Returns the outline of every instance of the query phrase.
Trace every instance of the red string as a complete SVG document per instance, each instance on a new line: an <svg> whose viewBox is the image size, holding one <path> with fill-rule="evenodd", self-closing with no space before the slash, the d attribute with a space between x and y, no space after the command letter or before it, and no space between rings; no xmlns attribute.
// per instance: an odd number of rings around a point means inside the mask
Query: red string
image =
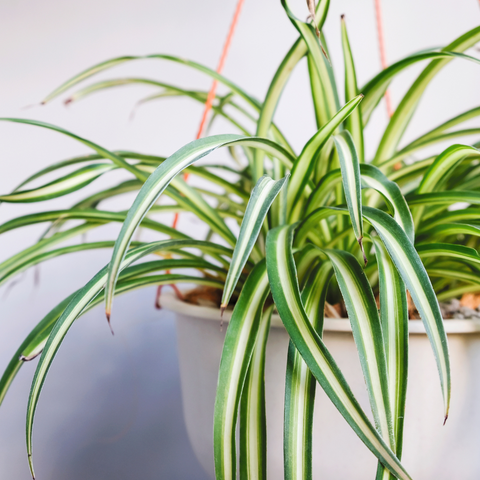
<svg viewBox="0 0 480 480"><path fill-rule="evenodd" d="M219 62L216 71L219 75L223 70L224 65L230 48L231 43L244 1L245 0L238 0L235 12L228 33ZM215 79L213 82L208 94L196 139L198 139L202 137L206 122L214 101L216 94L216 90L219 82ZM176 213L175 214L172 227L176 228L180 214ZM184 180L188 180L189 174L185 172L184 176Z"/></svg>
<svg viewBox="0 0 480 480"><path fill-rule="evenodd" d="M384 34L383 21L382 11L381 0L375 0L375 8L377 28L377 33L379 45L380 57L382 69L386 69L388 67L388 63L386 57L385 38ZM386 103L387 113L390 118L393 114L393 109L389 90L387 89L384 96Z"/></svg>
<svg viewBox="0 0 480 480"><path fill-rule="evenodd" d="M229 29L227 37L225 41L220 59L216 71L219 75L222 71L230 48L231 43L244 1L245 0L238 0L234 16ZM213 104L216 94L216 90L219 82L215 79L213 82L207 97L203 113L197 134L196 139L198 139L202 137L208 116ZM162 288L162 286L157 287L156 302L156 307L161 308L159 300ZM172 226L176 230L179 218L179 214L175 213ZM181 298L181 293L175 285L171 285L174 289L177 297ZM185 173L183 177L186 182L188 180L189 174Z"/></svg>

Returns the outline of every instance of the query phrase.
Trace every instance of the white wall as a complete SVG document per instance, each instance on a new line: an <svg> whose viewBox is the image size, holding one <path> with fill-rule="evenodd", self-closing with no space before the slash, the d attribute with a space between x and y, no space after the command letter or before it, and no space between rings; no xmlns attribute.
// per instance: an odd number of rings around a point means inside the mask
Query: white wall
<svg viewBox="0 0 480 480"><path fill-rule="evenodd" d="M150 93L151 89L136 86L101 94L66 108L57 100L47 107L22 108L37 103L62 81L91 65L114 56L130 54L167 53L183 56L215 67L236 2L215 0L176 2L161 0L84 0L80 2L69 0L3 0L0 5L0 116L28 117L54 123L108 147L167 155L194 137L203 108L186 100L168 100L144 106L131 122L128 117L136 100ZM118 301L114 313L115 338L111 338L100 308L75 324L52 369L39 405L34 441L38 478L65 479L134 478L134 471L145 479L171 479L202 478L187 442L181 415L172 316L153 310L153 291L134 293ZM51 307L89 279L109 259L106 252L93 252L52 261L41 268L41 284L33 286L33 272L28 272L14 288L1 288L0 369L4 367L26 333ZM246 0L234 42L224 73L261 100L276 67L297 36L277 0ZM422 48L443 45L480 22L480 12L477 0L407 0L400 2L383 0L389 62ZM8 192L30 173L55 161L88 152L84 147L57 134L27 126L0 124L1 158L0 192ZM423 101L407 138L480 103L479 66L455 60L434 81ZM333 0L325 30L337 75L341 76L343 65L339 40L339 15L345 12L361 85L379 69L373 6L373 0ZM0 411L0 478L28 478L23 436L24 411L33 364L25 366ZM313 115L308 103L309 95L304 64L293 75L276 118L297 149L313 132ZM209 80L184 68L155 60L126 65L100 77L143 75L188 87L209 89ZM35 241L43 227L34 227L0 236L0 260ZM37 205L17 206L1 205L0 222L37 209ZM420 65L405 73L393 87L394 102L420 69ZM369 142L378 138L386 115L381 108L368 131ZM63 208L71 203L66 198L38 207L44 209ZM294 8L304 16L303 1L297 0ZM190 218L183 217L184 227ZM113 236L115 229L105 230Z"/></svg>

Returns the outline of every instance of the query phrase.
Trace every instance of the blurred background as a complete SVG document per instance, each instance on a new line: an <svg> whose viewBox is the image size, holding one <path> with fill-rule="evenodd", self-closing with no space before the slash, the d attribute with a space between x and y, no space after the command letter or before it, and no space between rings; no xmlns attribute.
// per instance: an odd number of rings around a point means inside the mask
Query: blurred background
<svg viewBox="0 0 480 480"><path fill-rule="evenodd" d="M154 92L150 87L131 86L100 93L66 108L60 98L43 108L37 104L60 83L91 65L116 56L164 53L186 57L215 69L236 4L235 0L212 0L173 2L165 0L62 0L1 0L0 5L0 116L32 118L56 124L110 149L124 149L167 156L195 137L203 107L183 98L148 103L131 113L138 100ZM34 453L38 479L63 480L90 479L207 479L188 442L183 420L173 314L154 309L155 289L134 292L116 301L113 316L114 338L110 334L101 306L81 318L71 329L49 374L37 411L34 436ZM0 288L0 367L2 371L27 333L51 308L84 283L110 259L108 251L93 251L53 260L21 276L18 282ZM273 73L297 36L278 0L246 0L223 73L260 100L264 98ZM387 56L389 64L414 51L444 45L480 23L479 0L407 0L400 2L383 0ZM7 193L29 175L55 161L90 152L83 146L58 134L33 127L0 123L1 155L0 193ZM360 86L380 69L373 0L332 0L325 30L336 75L342 79L343 61L340 42L340 14L345 13ZM457 60L444 69L426 93L406 138L405 142L454 115L480 104L479 65ZM36 361L24 365L0 409L0 479L29 479L24 436L25 410ZM315 130L305 65L303 61L290 80L275 118L297 151ZM143 76L189 88L209 90L211 80L186 68L156 60L145 60L121 66L97 78ZM0 222L40 209L61 209L99 188L95 183L80 194L36 205L0 205ZM33 243L45 228L40 226L22 229L0 236L0 261ZM385 108L379 108L367 132L367 154L378 140L387 119ZM391 89L394 104L424 65L416 65L400 76ZM182 214L180 228L195 230L195 218ZM292 2L299 17L305 18L308 12L303 0ZM110 226L98 232L99 238L113 238L118 229ZM228 133L230 129L218 121L211 133ZM133 198L126 197L121 208L128 208Z"/></svg>

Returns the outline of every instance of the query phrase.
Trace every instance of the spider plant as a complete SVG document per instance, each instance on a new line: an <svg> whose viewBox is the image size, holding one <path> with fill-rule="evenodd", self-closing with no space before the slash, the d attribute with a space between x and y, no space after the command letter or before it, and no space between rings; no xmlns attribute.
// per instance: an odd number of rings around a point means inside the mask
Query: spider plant
<svg viewBox="0 0 480 480"><path fill-rule="evenodd" d="M114 58L93 67L68 80L44 99L45 104L110 68L139 59L176 63L202 73L222 84L227 92L215 99L212 118L223 117L237 133L210 136L191 142L167 158L135 152L112 151L54 125L26 119L4 118L0 120L53 130L85 145L93 153L56 163L30 176L11 193L0 196L0 201L15 203L40 202L69 194L114 171L124 169L127 180L91 195L69 208L21 216L0 225L0 233L41 222L50 226L36 243L0 264L0 280L3 284L21 272L44 261L68 253L103 248L112 249L112 260L83 287L54 307L19 346L0 381L0 402L24 362L40 354L28 401L26 438L29 463L33 474L32 431L35 411L46 375L69 328L85 312L104 302L109 322L115 295L152 285L197 284L224 290L220 311L232 305L233 311L226 335L219 374L214 423L215 474L218 480L237 479L237 448L240 455L240 479L266 478L266 428L264 388L265 349L272 310L277 310L290 337L286 378L284 445L286 479L311 479L313 401L317 382L363 442L378 459L377 479L411 478L400 462L407 381L408 337L407 289L424 323L437 364L444 403L444 419L448 417L451 387L448 345L438 301L480 289L480 257L477 252L480 234L480 152L473 146L454 144L435 155L422 156L422 151L468 135L479 135L480 128L462 129L461 124L480 115L478 106L420 135L417 139L400 148L403 135L427 86L449 61L479 61L463 53L480 40L480 27L471 30L442 48L413 54L389 66L359 89L345 21L341 21L345 77L343 86L336 82L322 30L330 0L320 0L310 21L304 22L293 14L286 0L281 4L299 36L278 67L263 101L257 100L232 81L199 63L163 54ZM351 325L368 391L374 422L363 411L322 339L325 303L343 300ZM272 118L291 72L306 56L317 129L299 153L294 151ZM392 80L405 69L418 62L428 63L406 92L389 121L372 159L365 159L364 130ZM118 78L89 84L71 93L66 102L75 102L98 91L134 84L146 84L157 90L143 102L172 96L185 97L204 104L206 91L185 89L151 78ZM209 229L208 237L200 241L151 216L185 211L195 214ZM117 239L60 245L110 222L122 223ZM113 211L100 208L103 201L134 191L138 193L129 211ZM159 240L150 243L131 241L139 227L159 233ZM220 147L231 157L225 163L198 163ZM183 172L203 180L202 188L191 186L181 177ZM58 175L55 180L33 187L47 174ZM172 202L161 203L166 194Z"/></svg>

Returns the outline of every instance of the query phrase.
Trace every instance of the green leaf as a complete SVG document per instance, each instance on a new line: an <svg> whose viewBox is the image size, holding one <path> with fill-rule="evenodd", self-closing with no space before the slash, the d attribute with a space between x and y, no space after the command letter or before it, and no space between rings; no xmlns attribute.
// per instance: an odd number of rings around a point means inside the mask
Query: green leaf
<svg viewBox="0 0 480 480"><path fill-rule="evenodd" d="M419 186L416 191L417 194L423 194L439 190L445 183L456 167L462 161L466 158L480 158L480 151L473 147L461 145L453 145L449 147L440 155L436 159L426 172ZM421 219L425 207L417 207L414 213L414 222L418 225Z"/></svg>
<svg viewBox="0 0 480 480"><path fill-rule="evenodd" d="M110 316L114 290L119 268L132 237L137 227L144 217L173 179L187 167L220 147L225 146L241 145L253 148L260 148L290 163L291 158L287 151L280 146L270 140L236 135L218 135L193 141L180 149L163 162L150 176L143 186L128 213L117 240L110 265L106 289L106 315Z"/></svg>
<svg viewBox="0 0 480 480"><path fill-rule="evenodd" d="M68 210L61 210L42 212L18 217L6 222L0 226L0 234L11 230L29 225L51 221L56 222L63 222L67 220L83 220L97 224L103 224L111 222L124 222L126 218L126 214L122 212L115 212L103 211L92 209L72 209ZM177 230L150 219L142 219L141 226L158 232L166 234L173 238L177 238L190 239L188 235L182 233Z"/></svg>
<svg viewBox="0 0 480 480"><path fill-rule="evenodd" d="M433 238L437 239L441 236L460 235L467 235L480 236L480 226L461 223L441 223L441 220L439 223L423 231L423 235L419 235L419 240L424 241L424 238L430 236ZM480 212L476 211L471 218L478 218Z"/></svg>
<svg viewBox="0 0 480 480"><path fill-rule="evenodd" d="M457 125L474 118L480 116L480 107L475 107L457 116L452 118L419 137L409 144L412 146L423 143L432 138L437 137L444 133L445 131L450 129Z"/></svg>
<svg viewBox="0 0 480 480"><path fill-rule="evenodd" d="M368 164L361 164L360 169L362 177L362 182L364 186L374 189L382 195L395 219L407 235L410 241L414 243L414 226L412 217L409 206L401 192L397 184L391 181L378 169L372 165Z"/></svg>
<svg viewBox="0 0 480 480"><path fill-rule="evenodd" d="M401 458L403 443L403 432L407 384L408 366L408 312L406 290L405 285L398 273L385 247L378 237L370 237L375 247L379 275L380 291L380 311L387 366L388 390L392 415L395 446L394 451L399 459ZM383 465L379 464L377 472L377 478L392 478L389 473L385 471Z"/></svg>
<svg viewBox="0 0 480 480"><path fill-rule="evenodd" d="M475 158L480 157L480 151L474 147L462 145L452 145L442 152L426 172L417 190L416 194L422 194L438 190L445 182L459 163L466 158L472 157Z"/></svg>
<svg viewBox="0 0 480 480"><path fill-rule="evenodd" d="M25 361L33 359L40 354L43 349L47 339L55 323L75 294L72 294L60 303L43 318L30 333L21 344L13 356L6 368L0 380L0 406L3 401L13 380Z"/></svg>
<svg viewBox="0 0 480 480"><path fill-rule="evenodd" d="M480 136L480 128L471 128L473 129L468 129L439 134L439 136L431 137L420 143L409 144L396 153L390 158L379 165L379 167L384 171L396 164L402 161L408 157L413 157L413 154L418 151L436 144L441 143L449 142L450 140L472 135Z"/></svg>
<svg viewBox="0 0 480 480"><path fill-rule="evenodd" d="M348 37L345 19L342 14L341 21L342 43L344 59L345 75L345 100L349 101L355 97L360 93L357 84L356 72L352 53ZM345 129L351 133L354 145L356 146L358 152L359 162L361 163L365 162L364 151L362 108L357 108L352 113L345 121Z"/></svg>
<svg viewBox="0 0 480 480"><path fill-rule="evenodd" d="M364 125L367 124L372 113L384 95L390 83L396 75L400 73L406 68L420 61L427 60L439 60L446 59L447 61L456 58L461 58L476 62L478 62L478 59L458 52L447 51L448 46L442 51L423 51L409 56L389 66L378 74L364 86L360 90L366 96L361 108Z"/></svg>
<svg viewBox="0 0 480 480"><path fill-rule="evenodd" d="M234 309L226 334L220 366L214 414L214 451L216 480L236 480L236 448L235 444L236 426L241 396L248 368L259 333L262 316L262 309L269 292L269 288L265 262L261 261L251 272L244 285Z"/></svg>
<svg viewBox="0 0 480 480"><path fill-rule="evenodd" d="M319 32L313 26L298 19L289 8L288 0L281 0L282 5L292 23L300 34L304 41L307 47L317 71L321 86L324 100L325 115L327 119L331 119L340 108L340 104L338 98L338 94L336 89L336 85L331 64L327 57L326 52L321 44Z"/></svg>
<svg viewBox="0 0 480 480"><path fill-rule="evenodd" d="M461 260L469 264L480 264L480 256L476 249L462 245L443 243L429 243L415 246L420 258L434 258L436 259L443 256ZM480 227L475 227L479 235L480 233Z"/></svg>
<svg viewBox="0 0 480 480"><path fill-rule="evenodd" d="M148 177L134 166L125 161L125 159L114 153L86 139L72 133L60 127L43 122L34 120L15 118L0 118L1 121L30 125L39 127L58 132L71 138L87 146L96 152L104 158L112 161L115 165L128 171L135 175L139 180L143 181Z"/></svg>
<svg viewBox="0 0 480 480"><path fill-rule="evenodd" d="M423 235L428 232L430 234L435 231L433 227L441 226L445 224L449 224L459 222L464 223L462 222L468 221L477 222L480 217L480 208L476 207L471 207L463 209L444 212L441 216L428 219L421 223L418 229L418 233Z"/></svg>
<svg viewBox="0 0 480 480"><path fill-rule="evenodd" d="M464 202L474 205L480 205L480 193L475 191L450 190L448 191L444 191L411 195L408 198L408 204L411 206L423 205L423 206L443 204L447 205Z"/></svg>
<svg viewBox="0 0 480 480"><path fill-rule="evenodd" d="M346 306L366 383L376 427L387 444L394 450L395 446L393 435L392 417L388 392L386 359L381 325L374 296L365 274L362 268L355 257L348 252L337 250L323 250L333 264L338 284Z"/></svg>
<svg viewBox="0 0 480 480"><path fill-rule="evenodd" d="M286 182L287 178L275 181L266 176L260 178L252 192L240 229L239 235L235 245L234 252L222 296L221 307L222 311L226 308L243 269L257 239L268 211L275 198Z"/></svg>
<svg viewBox="0 0 480 480"><path fill-rule="evenodd" d="M95 164L90 166L84 167L76 171L61 178L34 189L17 191L13 193L5 195L0 195L0 201L12 203L23 203L43 201L62 196L78 190L86 186L104 174L116 168L113 164Z"/></svg>
<svg viewBox="0 0 480 480"><path fill-rule="evenodd" d="M288 351L285 393L284 439L284 464L285 480L312 479L312 451L313 415L316 384L315 379L291 340ZM327 262L318 266L312 271L302 292L301 299L310 322L313 328L322 339L323 330L325 301L328 287L333 271L331 264ZM318 250L314 253L318 255Z"/></svg>
<svg viewBox="0 0 480 480"><path fill-rule="evenodd" d="M364 218L376 229L400 275L405 283L420 314L433 349L439 372L444 403L445 421L448 416L451 389L450 365L447 339L440 310L436 296L426 271L414 247L400 226L387 214L379 210L364 206L363 211Z"/></svg>
<svg viewBox="0 0 480 480"><path fill-rule="evenodd" d="M441 69L449 63L453 57L449 58L434 60L425 68L402 99L390 121L380 143L375 156L374 163L378 164L393 156L398 145L413 115L423 93L431 81ZM455 40L443 49L443 51L454 52L462 52L475 45L480 39L480 27L476 27Z"/></svg>
<svg viewBox="0 0 480 480"><path fill-rule="evenodd" d="M107 272L108 266L106 266L91 279L84 287L77 291L57 321L49 337L39 361L32 383L27 410L26 432L28 457L32 475L35 479L33 468L32 455L32 431L35 412L39 397L48 371L59 347L72 324L103 289L107 278ZM178 240L165 240L144 245L133 249L128 252L120 267L121 271L137 260L147 255L167 248L171 248L178 244ZM195 277L179 276L183 281L192 282L208 280L210 284L222 285L220 282ZM172 283L172 275L164 275L165 283ZM147 282L159 279L142 279Z"/></svg>
<svg viewBox="0 0 480 480"><path fill-rule="evenodd" d="M335 114L331 120L312 137L306 144L298 158L294 163L289 183L288 198L288 211L290 216L290 220L295 221L292 217L292 212L294 208L305 193L310 194L307 185L314 168L316 154L325 144L328 139L342 122L351 114L361 101L363 97L359 95L345 105L340 111Z"/></svg>
<svg viewBox="0 0 480 480"><path fill-rule="evenodd" d="M269 232L267 239L267 264L268 274L274 300L279 313L292 341L315 377L331 400L355 432L366 445L398 478L405 479L410 478L390 449L370 422L355 399L344 378L321 339L311 325L301 301L291 247L295 225L286 227L279 227ZM339 257L332 257L334 261ZM341 265L339 259L337 266Z"/></svg>
<svg viewBox="0 0 480 480"><path fill-rule="evenodd" d="M363 254L363 248L362 244L363 232L362 201L360 169L359 161L356 149L351 135L347 130L340 134L333 136L338 154L342 175L342 179L345 196L354 232ZM365 263L366 265L366 258L364 255Z"/></svg>
<svg viewBox="0 0 480 480"><path fill-rule="evenodd" d="M257 338L249 366L242 393L240 411L240 480L267 479L267 464L266 417L265 394L265 361L266 347L270 326L270 321L273 309L273 304L263 314Z"/></svg>

